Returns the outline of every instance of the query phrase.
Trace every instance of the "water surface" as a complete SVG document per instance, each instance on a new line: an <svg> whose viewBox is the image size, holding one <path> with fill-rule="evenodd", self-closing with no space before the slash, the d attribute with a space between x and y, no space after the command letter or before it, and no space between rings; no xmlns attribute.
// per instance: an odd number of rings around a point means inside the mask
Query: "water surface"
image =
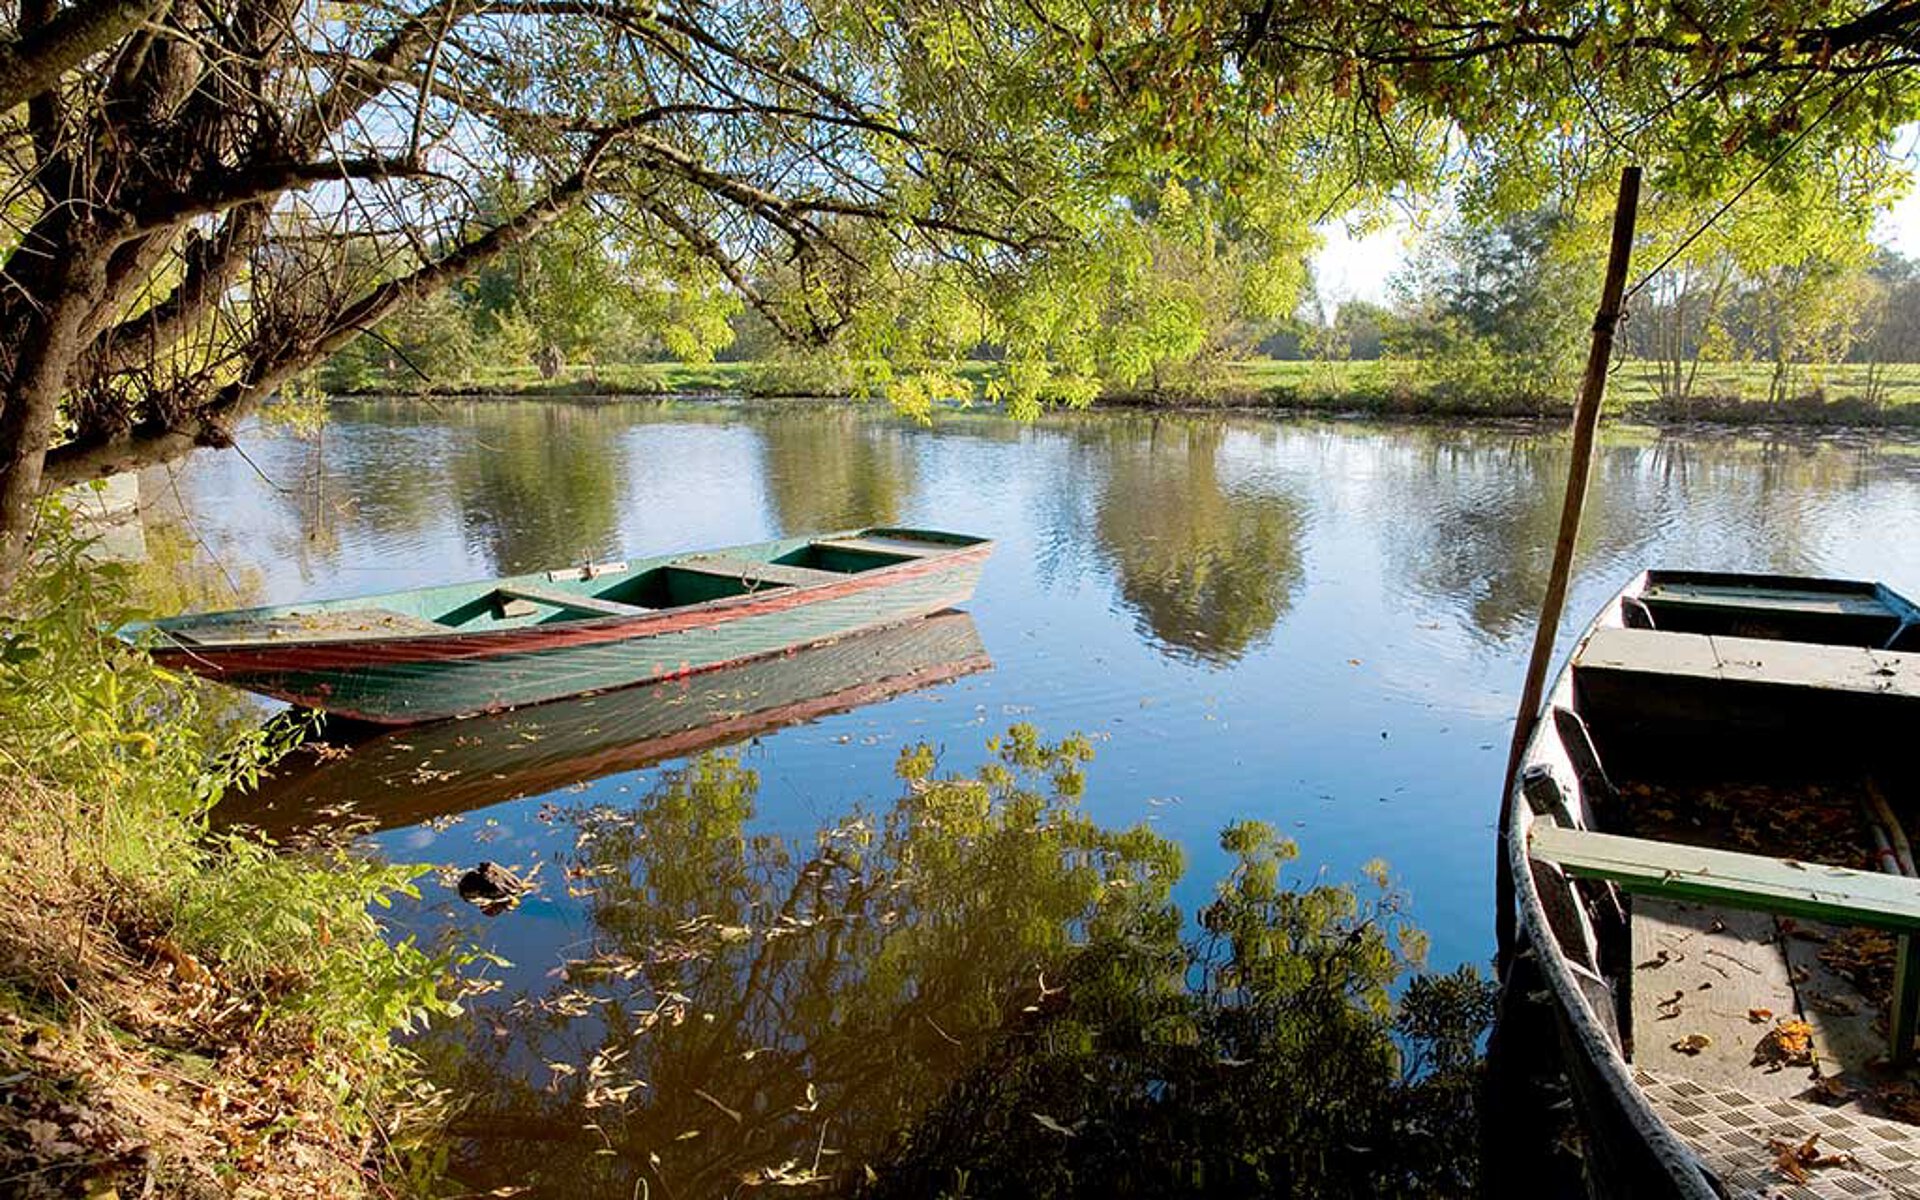
<svg viewBox="0 0 1920 1200"><path fill-rule="evenodd" d="M1358 880L1365 864L1384 859L1440 969L1490 957L1492 826L1506 736L1550 555L1565 471L1564 438L1541 428L1122 415L1064 417L1026 426L961 413L924 428L863 409L657 403L587 405L500 403L341 405L317 441L256 429L241 439L247 456L204 454L149 487L179 491L192 536L254 602L330 597L886 522L985 534L999 542L952 661L985 655L963 671L847 692L822 675L826 702L790 709L809 689L762 679L789 711L681 742L653 727L622 740L617 694L581 709L387 743L380 772L334 771L335 801L408 793L374 839L391 856L455 867L490 858L536 875L542 887L514 913L485 919L436 883L402 921L430 936L451 926L514 964L496 970L506 996L549 988L561 963L599 952L615 925L592 879L609 864L588 846L651 837L650 878L675 867L694 885L719 821L747 848L819 846L899 798L902 747L929 743L943 773L988 762L987 739L1029 722L1048 743L1081 732L1094 748L1080 809L1103 829L1147 828L1180 848L1187 866L1172 895L1189 914L1208 902L1231 861L1217 840L1229 822L1258 818L1301 844L1294 879ZM1603 436L1564 634L1573 632L1632 572L1652 565L1867 576L1920 596L1920 452L1896 441L1623 431ZM584 729L585 747L555 770L520 767ZM532 1081L557 1051L532 1036L513 1053ZM598 1017L577 1066L607 1037ZM671 908L654 878L644 904ZM500 745L534 748L504 766Z"/></svg>

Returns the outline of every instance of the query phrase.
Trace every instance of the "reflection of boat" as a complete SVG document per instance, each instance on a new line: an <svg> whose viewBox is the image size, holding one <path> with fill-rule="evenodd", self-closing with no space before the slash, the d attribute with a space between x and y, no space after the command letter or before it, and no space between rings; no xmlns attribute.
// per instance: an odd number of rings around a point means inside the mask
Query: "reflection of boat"
<svg viewBox="0 0 1920 1200"><path fill-rule="evenodd" d="M1586 1143L1585 1166L1596 1194L1625 1196L1912 1195L1920 1186L1920 1088L1912 1071L1920 894L1899 810L1912 819L1915 777L1907 738L1920 721L1920 609L1880 585L1799 578L1656 572L1638 577L1595 618L1550 694L1526 745L1503 849L1515 880L1524 950L1515 968L1543 975Z"/></svg>
<svg viewBox="0 0 1920 1200"><path fill-rule="evenodd" d="M311 754L313 764L264 779L258 790L221 806L219 820L281 834L311 823L322 810L350 809L353 819L392 828L557 789L871 703L991 667L970 615L950 611L919 621L721 670L547 705L380 734L343 754L334 748L296 750L292 763Z"/></svg>
<svg viewBox="0 0 1920 1200"><path fill-rule="evenodd" d="M350 599L172 618L123 630L128 637L153 632L158 662L312 708L379 723L399 724L500 709L735 665L758 657L911 620L964 601L971 595L992 545L983 539L917 530L869 529L627 563L612 563Z"/></svg>

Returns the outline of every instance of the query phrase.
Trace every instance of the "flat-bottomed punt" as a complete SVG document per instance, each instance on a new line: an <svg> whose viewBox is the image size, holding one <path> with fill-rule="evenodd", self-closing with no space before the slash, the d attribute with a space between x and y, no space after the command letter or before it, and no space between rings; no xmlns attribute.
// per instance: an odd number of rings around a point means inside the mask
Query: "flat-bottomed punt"
<svg viewBox="0 0 1920 1200"><path fill-rule="evenodd" d="M147 640L157 662L333 715L384 724L403 724L506 709L590 692L711 671L918 619L969 599L993 544L983 538L914 529L873 528L631 562L603 563L499 579L347 599L178 617L126 628L122 635Z"/></svg>
<svg viewBox="0 0 1920 1200"><path fill-rule="evenodd" d="M1920 1196L1920 1080L1913 1068L1919 985L1920 886L1908 837L1920 794L1909 738L1920 728L1920 608L1877 583L1656 570L1631 581L1585 632L1537 718L1522 761L1503 847L1517 887L1521 977L1544 981L1584 1141L1587 1184L1594 1195L1643 1197Z"/></svg>

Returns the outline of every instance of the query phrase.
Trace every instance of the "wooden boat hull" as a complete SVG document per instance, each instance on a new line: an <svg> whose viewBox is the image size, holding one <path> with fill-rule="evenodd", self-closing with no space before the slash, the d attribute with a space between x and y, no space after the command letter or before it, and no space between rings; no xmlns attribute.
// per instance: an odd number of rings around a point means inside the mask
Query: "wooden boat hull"
<svg viewBox="0 0 1920 1200"><path fill-rule="evenodd" d="M528 796L538 795L877 702L988 669L992 665L970 615L945 611L910 623L725 669L591 696L357 739L346 756L328 753L276 768L254 792L225 801L214 816L224 825L244 824L279 837L312 824L318 815L336 811L343 820L377 829L413 825ZM341 741L331 724L323 736L329 744Z"/></svg>
<svg viewBox="0 0 1920 1200"><path fill-rule="evenodd" d="M1512 790L1512 817L1502 833L1502 852L1515 882L1520 947L1510 988L1538 980L1557 1029L1559 1056L1585 1142L1583 1160L1587 1189L1598 1196L1715 1198L1737 1193L1774 1169L1765 1138L1745 1138L1756 1158L1750 1171L1704 1153L1700 1122L1655 1105L1634 1045L1666 1047L1684 1023L1642 1029L1633 1014L1633 973L1665 962L1643 963L1631 933L1635 894L1550 852L1548 833L1602 831L1622 804L1613 780L1656 765L1702 772L1727 761L1764 773L1794 750L1800 760L1849 757L1920 720L1920 609L1881 585L1863 582L1651 571L1633 580L1602 610L1577 643L1535 721ZM1649 896L1682 895L1696 873L1709 889L1725 885L1719 866L1695 866L1707 850L1687 844L1620 839L1673 850L1670 868L1648 883ZM1887 882L1851 869L1777 860L1790 884L1804 871L1815 907L1824 902L1818 888ZM1682 1078L1690 1112L1702 1114L1730 1093L1725 1085L1699 1087ZM1795 900L1781 900L1776 908L1744 903L1744 910L1794 913ZM1806 1131L1847 1129L1830 1113Z"/></svg>
<svg viewBox="0 0 1920 1200"><path fill-rule="evenodd" d="M439 613L459 619L491 604L490 613L503 612L498 596L557 594L552 583L568 571L334 604L375 606L340 611L388 614L399 631L389 637L377 618L366 622L366 636L259 638L244 642L209 641L193 634L264 627L274 621L325 615L328 605L282 607L155 623L157 662L296 704L376 724L405 724L523 706L581 694L732 667L767 656L908 622L965 602L974 593L991 542L915 531L855 531L730 549L715 556L682 556L619 565L618 574L638 579L719 557L743 571L758 566L775 575L786 569L803 578L631 614L540 619L540 613L488 617L488 628L417 632L428 623L437 623ZM850 540L879 534L925 539L941 549L918 556L846 572L781 568L779 558L805 553L832 538ZM567 593L581 603L623 607L577 587ZM415 612L435 613L436 622L423 621Z"/></svg>

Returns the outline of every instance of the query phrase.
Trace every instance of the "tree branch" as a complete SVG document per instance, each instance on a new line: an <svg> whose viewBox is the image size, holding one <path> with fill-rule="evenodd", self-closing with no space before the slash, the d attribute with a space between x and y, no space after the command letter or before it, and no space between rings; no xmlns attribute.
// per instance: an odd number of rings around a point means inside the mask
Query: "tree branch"
<svg viewBox="0 0 1920 1200"><path fill-rule="evenodd" d="M284 192L328 182L422 177L431 174L410 157L394 158L365 157L314 162L268 162L226 174L224 187L181 192L168 197L167 201L134 213L121 232L121 241L171 227L198 217L215 215L243 205L270 200Z"/></svg>
<svg viewBox="0 0 1920 1200"><path fill-rule="evenodd" d="M605 139L593 145L575 172L511 220L410 273L380 285L336 315L324 330L290 345L261 347L240 377L175 422L158 416L123 432L86 435L48 451L41 479L43 492L178 458L197 447L230 445L231 426L290 379L344 347L363 328L371 326L405 304L433 292L549 228L586 195L611 139Z"/></svg>
<svg viewBox="0 0 1920 1200"><path fill-rule="evenodd" d="M164 6L165 0L94 0L67 8L36 29L0 46L0 111L9 110L55 88L61 76L130 35Z"/></svg>

